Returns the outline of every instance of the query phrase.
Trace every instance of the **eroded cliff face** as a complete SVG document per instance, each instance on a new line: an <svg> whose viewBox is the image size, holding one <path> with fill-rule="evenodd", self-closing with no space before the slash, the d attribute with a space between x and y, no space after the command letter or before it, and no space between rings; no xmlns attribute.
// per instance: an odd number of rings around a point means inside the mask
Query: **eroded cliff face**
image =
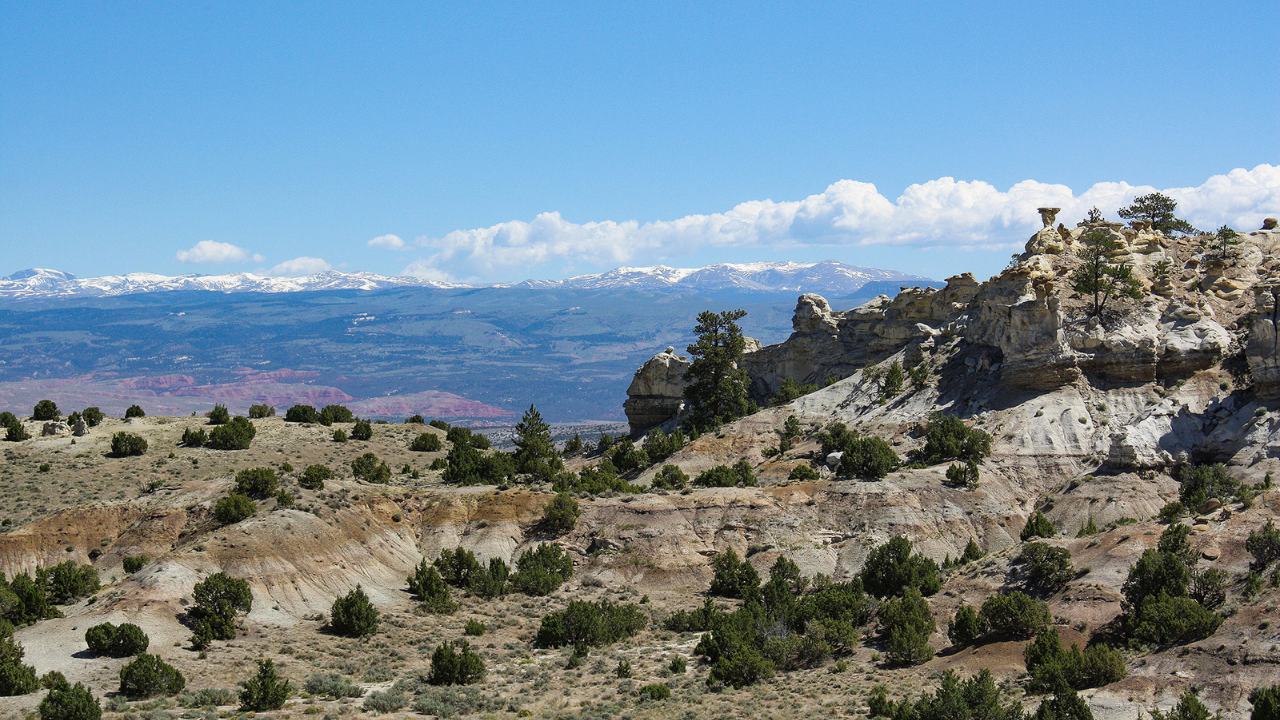
<svg viewBox="0 0 1280 720"><path fill-rule="evenodd" d="M837 313L821 295L800 296L793 321L794 332L786 341L744 354L743 365L751 379L750 392L760 402L773 397L783 379L818 384L845 377L900 353L905 364L916 365L935 348L958 341L1000 370L1000 379L1007 387L1044 392L1085 379L1096 384L1133 384L1185 378L1245 349L1244 357L1261 394L1280 394L1276 326L1280 311L1276 290L1280 283L1280 231L1270 229L1246 233L1226 258L1206 246L1204 238L1164 236L1139 222L1128 228L1112 222L1073 228L1047 227L1030 238L1023 254L1002 273L980 284L969 273L949 278L945 288L904 288L895 299L883 295L857 308ZM1090 315L1091 298L1074 291L1072 273L1081 265L1078 255L1085 233L1102 234L1114 244L1109 259L1129 266L1142 287L1142 299L1112 298L1101 315ZM634 433L673 418L681 408L683 388L675 375L688 365L676 365L662 353L639 371L627 402ZM641 374L663 377L662 383L640 383Z"/></svg>

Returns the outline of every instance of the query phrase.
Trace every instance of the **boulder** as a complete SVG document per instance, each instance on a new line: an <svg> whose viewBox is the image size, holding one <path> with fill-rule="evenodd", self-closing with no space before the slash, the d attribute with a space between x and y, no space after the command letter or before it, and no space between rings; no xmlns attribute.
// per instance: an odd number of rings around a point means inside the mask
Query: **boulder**
<svg viewBox="0 0 1280 720"><path fill-rule="evenodd" d="M72 434L77 437L82 437L89 434L89 427L83 418L79 418L71 427Z"/></svg>
<svg viewBox="0 0 1280 720"><path fill-rule="evenodd" d="M64 435L69 433L70 429L68 425L65 421L44 422L41 434L42 437L51 437Z"/></svg>
<svg viewBox="0 0 1280 720"><path fill-rule="evenodd" d="M633 434L639 434L678 416L684 408L684 390L688 386L683 376L692 363L684 356L676 355L674 347L668 346L666 350L655 355L637 370L627 391L628 397L623 406Z"/></svg>

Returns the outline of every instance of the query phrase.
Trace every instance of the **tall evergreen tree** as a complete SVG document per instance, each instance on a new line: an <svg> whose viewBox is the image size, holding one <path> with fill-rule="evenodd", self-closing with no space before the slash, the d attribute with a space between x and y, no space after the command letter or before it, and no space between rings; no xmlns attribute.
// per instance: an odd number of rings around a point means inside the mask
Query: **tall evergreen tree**
<svg viewBox="0 0 1280 720"><path fill-rule="evenodd" d="M697 341L686 348L693 361L685 375L689 382L684 394L691 407L690 423L698 427L707 427L743 416L751 410L747 395L748 374L739 366L745 347L745 338L736 322L747 314L742 310L716 312L708 311L700 312L695 330Z"/></svg>
<svg viewBox="0 0 1280 720"><path fill-rule="evenodd" d="M1099 315L1113 297L1122 296L1138 299L1142 297L1141 285L1128 263L1113 263L1108 253L1118 248L1118 243L1110 238L1105 231L1093 230L1084 234L1082 240L1087 244L1076 253L1083 263L1071 274L1074 289L1083 296L1091 296L1092 302L1089 313L1091 317Z"/></svg>
<svg viewBox="0 0 1280 720"><path fill-rule="evenodd" d="M1131 205L1118 209L1119 216L1127 220L1145 220L1151 224L1152 229L1167 233L1195 234L1199 231L1186 221L1178 218L1174 215L1178 201L1159 192L1136 197Z"/></svg>
<svg viewBox="0 0 1280 720"><path fill-rule="evenodd" d="M515 451L513 455L518 472L533 474L541 479L550 479L555 472L561 470L563 466L553 440L550 428L532 403L516 426Z"/></svg>

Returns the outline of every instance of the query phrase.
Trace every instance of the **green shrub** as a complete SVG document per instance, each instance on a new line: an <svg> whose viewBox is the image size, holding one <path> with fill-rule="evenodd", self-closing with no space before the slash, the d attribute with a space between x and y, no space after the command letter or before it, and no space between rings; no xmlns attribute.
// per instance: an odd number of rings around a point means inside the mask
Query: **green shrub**
<svg viewBox="0 0 1280 720"><path fill-rule="evenodd" d="M908 587L917 587L923 596L931 596L940 590L939 568L936 562L919 554L912 554L912 543L904 536L897 536L871 551L859 576L865 591L874 596L883 598L897 595Z"/></svg>
<svg viewBox="0 0 1280 720"><path fill-rule="evenodd" d="M32 421L52 421L57 420L62 416L56 404L52 400L44 399L37 402L33 409L31 417Z"/></svg>
<svg viewBox="0 0 1280 720"><path fill-rule="evenodd" d="M651 488L655 489L678 490L683 489L689 483L689 477L677 466L673 464L665 464L654 477L651 482Z"/></svg>
<svg viewBox="0 0 1280 720"><path fill-rule="evenodd" d="M892 718L896 720L946 720L950 718L967 718L989 720L1021 720L1024 710L1017 699L1009 699L1007 704L1002 703L1002 695L989 670L983 668L975 675L963 681L951 670L946 671L934 692L922 694L914 703L907 698L895 703L887 698L887 689L882 685L873 689L868 698L869 716Z"/></svg>
<svg viewBox="0 0 1280 720"><path fill-rule="evenodd" d="M248 409L248 419L262 419L275 416L276 410L274 406L263 404L252 404Z"/></svg>
<svg viewBox="0 0 1280 720"><path fill-rule="evenodd" d="M674 675L683 675L687 670L687 663L684 657L678 655L673 657L667 666L669 672Z"/></svg>
<svg viewBox="0 0 1280 720"><path fill-rule="evenodd" d="M468 588L473 578L484 572L483 567L472 552L461 548L457 548L451 551L447 549L442 551L440 556L434 561L433 565L438 571L443 580L450 585L460 588Z"/></svg>
<svg viewBox="0 0 1280 720"><path fill-rule="evenodd" d="M236 487L235 493L259 499L264 499L275 494L278 488L278 477L273 469L269 467L260 467L238 471L235 477Z"/></svg>
<svg viewBox="0 0 1280 720"><path fill-rule="evenodd" d="M512 585L519 591L529 595L538 596L548 595L572 576L573 563L567 552L555 544L545 543L532 550L524 552L517 560L516 571L511 577Z"/></svg>
<svg viewBox="0 0 1280 720"><path fill-rule="evenodd" d="M1022 529L1020 537L1024 541L1037 537L1050 538L1054 536L1056 532L1054 524L1040 511L1036 510L1032 515Z"/></svg>
<svg viewBox="0 0 1280 720"><path fill-rule="evenodd" d="M372 438L372 425L370 421L366 420L356 420L352 428L351 435L352 440L367 441Z"/></svg>
<svg viewBox="0 0 1280 720"><path fill-rule="evenodd" d="M1125 620L1130 636L1138 641L1160 645L1183 644L1197 641L1212 635L1222 623L1223 619L1190 597L1171 597L1163 592L1156 595L1147 596Z"/></svg>
<svg viewBox="0 0 1280 720"><path fill-rule="evenodd" d="M337 699L361 697L365 692L360 685L353 683L334 673L322 674L312 674L305 682L303 690L310 695Z"/></svg>
<svg viewBox="0 0 1280 720"><path fill-rule="evenodd" d="M14 626L6 621L0 621L0 696L12 696L29 694L39 689L40 684L34 667L21 662L25 654L23 647L17 643L13 636ZM18 577L27 577L24 573Z"/></svg>
<svg viewBox="0 0 1280 720"><path fill-rule="evenodd" d="M487 629L484 623L474 619L467 621L464 627L464 634L470 636L483 636Z"/></svg>
<svg viewBox="0 0 1280 720"><path fill-rule="evenodd" d="M374 453L369 452L351 461L351 469L356 478L368 482L378 484L384 484L389 482L391 477L391 470L385 462L380 461Z"/></svg>
<svg viewBox="0 0 1280 720"><path fill-rule="evenodd" d="M37 570L36 582L49 602L56 605L70 604L79 598L87 596L101 588L97 569L90 564L78 565L73 561L68 560L46 569Z"/></svg>
<svg viewBox="0 0 1280 720"><path fill-rule="evenodd" d="M1179 468L1177 475L1180 485L1179 493L1180 499L1187 508L1194 510L1200 507L1207 501L1215 498L1225 502L1236 494L1241 484L1229 475L1222 464L1190 465Z"/></svg>
<svg viewBox="0 0 1280 720"><path fill-rule="evenodd" d="M256 513L256 504L252 499L245 495L237 493L232 493L226 497L220 499L215 503L214 516L221 525L229 525L234 524L250 517Z"/></svg>
<svg viewBox="0 0 1280 720"><path fill-rule="evenodd" d="M638 693L642 698L654 701L668 700L671 696L671 691L669 687L663 684L649 684L639 688Z"/></svg>
<svg viewBox="0 0 1280 720"><path fill-rule="evenodd" d="M193 604L189 613L194 622L193 646L197 649L204 649L215 639L229 640L236 636L235 615L239 612L247 613L251 610L252 594L246 581L218 572L196 584L193 589Z"/></svg>
<svg viewBox="0 0 1280 720"><path fill-rule="evenodd" d="M962 554L960 559L965 562L972 562L982 558L986 554L977 543L976 540L971 538L967 544Z"/></svg>
<svg viewBox="0 0 1280 720"><path fill-rule="evenodd" d="M145 454L148 448L148 444L146 440L140 436L125 432L118 432L112 435L111 444L111 454L116 457L139 456Z"/></svg>
<svg viewBox="0 0 1280 720"><path fill-rule="evenodd" d="M186 447L202 447L207 443L208 435L204 429L188 428L184 430L180 443Z"/></svg>
<svg viewBox="0 0 1280 720"><path fill-rule="evenodd" d="M853 440L845 447L838 472L844 476L881 479L897 468L901 464L901 460L886 441L878 437L872 436Z"/></svg>
<svg viewBox="0 0 1280 720"><path fill-rule="evenodd" d="M1088 705L1073 689L1059 686L1053 695L1042 702L1035 713L1031 716L1031 720L1094 720L1094 716Z"/></svg>
<svg viewBox="0 0 1280 720"><path fill-rule="evenodd" d="M0 411L0 428L9 428L15 425L19 425L20 421L11 411Z"/></svg>
<svg viewBox="0 0 1280 720"><path fill-rule="evenodd" d="M573 530L581 513L578 502L567 493L560 492L544 507L544 512L539 524L548 533L559 535Z"/></svg>
<svg viewBox="0 0 1280 720"><path fill-rule="evenodd" d="M1075 571L1072 564L1070 550L1054 547L1042 542L1030 542L1024 546L1017 558L1016 562L1026 567L1028 586L1041 591L1051 591L1063 587L1074 577Z"/></svg>
<svg viewBox="0 0 1280 720"><path fill-rule="evenodd" d="M37 571L37 579L33 580L26 572L19 573L10 581L8 589L15 596L6 600L6 609L4 614L8 621L20 625L32 623L40 619L54 617L62 617L61 613L50 603L45 590L39 580L39 571ZM0 620L0 637L12 634L12 627ZM5 656L0 652L0 659Z"/></svg>
<svg viewBox="0 0 1280 720"><path fill-rule="evenodd" d="M64 680L48 692L37 708L40 720L100 720L102 713L101 707L88 688L81 683L71 686Z"/></svg>
<svg viewBox="0 0 1280 720"><path fill-rule="evenodd" d="M1007 593L991 596L983 603L980 614L989 634L996 636L1020 638L1031 638L1049 623L1051 618L1047 604L1018 591Z"/></svg>
<svg viewBox="0 0 1280 720"><path fill-rule="evenodd" d="M485 667L482 658L472 650L467 642L459 640L452 644L438 645L433 654L427 682L433 685L466 685L478 682L484 677Z"/></svg>
<svg viewBox="0 0 1280 720"><path fill-rule="evenodd" d="M586 493L596 495L608 492L635 493L643 492L644 488L630 483L618 476L616 469L610 461L604 460L595 466L585 468L576 476L571 473L559 473L552 484L552 489L557 492Z"/></svg>
<svg viewBox="0 0 1280 720"><path fill-rule="evenodd" d="M1162 593L1171 597L1186 596L1190 580L1190 570L1181 558L1171 553L1162 553L1155 549L1147 549L1131 569L1121 591L1129 608L1138 608L1146 598L1155 596Z"/></svg>
<svg viewBox="0 0 1280 720"><path fill-rule="evenodd" d="M324 488L324 481L333 478L333 472L326 466L319 464L312 464L305 469L299 481L299 485L305 489L312 490L320 490Z"/></svg>
<svg viewBox="0 0 1280 720"><path fill-rule="evenodd" d="M788 476L788 480L806 482L817 481L820 477L818 472L808 464L801 464L792 468Z"/></svg>
<svg viewBox="0 0 1280 720"><path fill-rule="evenodd" d="M101 423L106 417L98 407L93 406L87 408L82 412L82 416L86 423L90 427L95 427Z"/></svg>
<svg viewBox="0 0 1280 720"><path fill-rule="evenodd" d="M230 415L226 406L222 404L215 404L214 408L207 414L210 425L222 425L227 423L230 419Z"/></svg>
<svg viewBox="0 0 1280 720"><path fill-rule="evenodd" d="M139 405L134 404L128 407L125 412L124 417L126 419L145 417L146 414Z"/></svg>
<svg viewBox="0 0 1280 720"><path fill-rule="evenodd" d="M647 618L637 605L616 605L606 600L595 602L575 601L570 602L565 610L548 614L543 617L534 642L541 647L557 647L570 646L584 655L587 648L608 645L636 634L647 625Z"/></svg>
<svg viewBox="0 0 1280 720"><path fill-rule="evenodd" d="M1035 641L1024 648L1024 659L1034 687L1042 691L1051 691L1065 684L1076 690L1102 686L1116 682L1128 676L1123 657L1118 651L1104 645L1090 645L1082 652L1079 647L1074 645L1068 651L1063 648L1056 628L1047 627L1039 632Z"/></svg>
<svg viewBox="0 0 1280 720"><path fill-rule="evenodd" d="M976 489L979 484L979 468L976 462L972 460L967 460L963 464L955 463L948 467L946 474L946 478L949 484L964 487L970 489Z"/></svg>
<svg viewBox="0 0 1280 720"><path fill-rule="evenodd" d="M233 691L223 688L202 688L198 690L185 692L177 698L179 705L190 708L206 708L230 705L236 702L236 695Z"/></svg>
<svg viewBox="0 0 1280 720"><path fill-rule="evenodd" d="M1163 506L1158 515L1161 522L1167 523L1171 523L1183 516L1186 512L1182 501L1174 501Z"/></svg>
<svg viewBox="0 0 1280 720"><path fill-rule="evenodd" d="M712 561L713 578L709 591L710 595L732 598L743 598L759 589L760 579L754 567L748 562L740 559L731 546L724 551L715 555Z"/></svg>
<svg viewBox="0 0 1280 720"><path fill-rule="evenodd" d="M457 604L451 600L449 588L434 565L429 567L424 559L408 579L409 588L418 598L425 608L438 613L450 613L457 609Z"/></svg>
<svg viewBox="0 0 1280 720"><path fill-rule="evenodd" d="M275 669L274 662L269 659L258 659L258 670L255 676L244 682L240 695L240 711L245 712L262 712L281 709L293 690L293 686L289 681L281 679Z"/></svg>
<svg viewBox="0 0 1280 720"><path fill-rule="evenodd" d="M156 656L142 653L134 660L121 668L119 675L120 681L119 693L131 699L141 699L158 695L165 696L176 695L185 687L186 681L180 672Z"/></svg>
<svg viewBox="0 0 1280 720"><path fill-rule="evenodd" d="M313 424L319 422L319 414L314 406L298 404L290 407L286 412L285 417L285 422L298 423L309 423Z"/></svg>
<svg viewBox="0 0 1280 720"><path fill-rule="evenodd" d="M206 447L219 450L242 450L250 448L252 439L256 436L256 428L248 419L242 416L235 416L226 424L216 427L210 431Z"/></svg>
<svg viewBox="0 0 1280 720"><path fill-rule="evenodd" d="M139 555L137 556L125 556L123 559L123 568L125 572L131 575L137 572L147 565L150 561L149 557L145 555Z"/></svg>
<svg viewBox="0 0 1280 720"><path fill-rule="evenodd" d="M418 435L411 443L409 449L415 452L437 452L443 449L443 444L438 435L429 432L425 432Z"/></svg>
<svg viewBox="0 0 1280 720"><path fill-rule="evenodd" d="M348 442L348 436L344 429L339 428L332 431L332 440L337 443L344 443Z"/></svg>
<svg viewBox="0 0 1280 720"><path fill-rule="evenodd" d="M347 637L362 637L376 634L379 623L379 614L360 586L345 596L335 600L330 613L329 630L335 634Z"/></svg>
<svg viewBox="0 0 1280 720"><path fill-rule="evenodd" d="M353 413L343 405L330 404L321 409L317 418L320 423L327 426L336 423L349 423L355 420Z"/></svg>
<svg viewBox="0 0 1280 720"><path fill-rule="evenodd" d="M986 626L978 612L970 606L966 605L959 608L956 614L948 624L948 636L954 646L961 647L969 644L986 634Z"/></svg>
<svg viewBox="0 0 1280 720"><path fill-rule="evenodd" d="M959 418L942 413L935 413L929 417L925 436L926 442L919 454L919 460L928 465L932 465L951 460L960 460L977 462L990 454L991 436L980 429L967 427Z"/></svg>
<svg viewBox="0 0 1280 720"><path fill-rule="evenodd" d="M90 651L98 655L114 657L128 657L145 652L149 645L149 638L137 625L126 623L116 627L109 622L90 627L85 634L85 641Z"/></svg>
<svg viewBox="0 0 1280 720"><path fill-rule="evenodd" d="M1226 598L1226 585L1230 578L1226 571L1215 568L1193 570L1188 587L1188 596L1208 609L1214 609L1222 605Z"/></svg>
<svg viewBox="0 0 1280 720"><path fill-rule="evenodd" d="M1253 707L1250 720L1280 720L1280 684L1270 686L1259 686L1254 688L1249 695L1249 700Z"/></svg>
<svg viewBox="0 0 1280 720"><path fill-rule="evenodd" d="M6 436L6 440L12 442L18 442L30 439L31 435L20 422L15 422L7 427Z"/></svg>
<svg viewBox="0 0 1280 720"><path fill-rule="evenodd" d="M928 639L937 627L927 602L916 586L907 586L903 597L895 597L885 602L880 613L881 629L887 642L886 656L890 663L901 665L917 665L932 659L934 654L928 643Z"/></svg>
<svg viewBox="0 0 1280 720"><path fill-rule="evenodd" d="M1271 563L1280 558L1280 531L1275 526L1272 519L1268 519L1266 525L1257 531L1251 532L1246 542L1246 550L1254 556L1251 566L1256 572L1263 572Z"/></svg>
<svg viewBox="0 0 1280 720"><path fill-rule="evenodd" d="M1208 710L1198 698L1197 690L1189 687L1184 691L1175 707L1165 714L1157 708L1150 710L1151 720L1208 720L1213 717Z"/></svg>
<svg viewBox="0 0 1280 720"><path fill-rule="evenodd" d="M678 429L669 435L660 428L653 428L645 436L644 449L647 454L649 463L655 464L667 459L685 445L686 441L683 431Z"/></svg>
<svg viewBox="0 0 1280 720"><path fill-rule="evenodd" d="M768 403L772 406L776 406L785 404L805 395L815 392L819 388L814 384L799 384L793 379L789 377L785 377L779 384L775 393Z"/></svg>

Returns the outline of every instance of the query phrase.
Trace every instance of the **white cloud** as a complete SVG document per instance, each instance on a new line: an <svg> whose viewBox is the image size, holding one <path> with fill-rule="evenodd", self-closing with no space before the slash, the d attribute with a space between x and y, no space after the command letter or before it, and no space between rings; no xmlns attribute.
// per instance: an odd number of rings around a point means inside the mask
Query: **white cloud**
<svg viewBox="0 0 1280 720"><path fill-rule="evenodd" d="M250 258L250 254L244 249L229 243L205 240L199 242L189 250L179 251L175 256L178 262L183 263L206 264L216 264L232 262L241 262ZM253 255L254 260L260 262L260 255Z"/></svg>
<svg viewBox="0 0 1280 720"><path fill-rule="evenodd" d="M1155 188L1118 182L1098 183L1076 196L1069 186L1025 180L1002 192L987 182L943 178L908 187L895 201L885 197L871 184L844 179L803 200L780 202L765 200L744 202L726 212L639 224L635 221L572 223L555 212L542 213L529 222L516 220L484 228L454 231L441 238L416 241L434 253L409 265L403 274L440 279L456 276L486 275L506 269L526 267L557 259L603 267L629 263L635 258L648 259L685 255L711 248L896 245L964 250L1018 249L1040 225L1037 206L1062 207L1059 220L1071 225L1095 205L1115 220L1115 210ZM1161 190L1179 202L1179 216L1202 228L1211 229L1225 223L1244 231L1258 228L1263 217L1280 214L1280 168L1263 164L1251 170L1238 169L1212 178L1198 187Z"/></svg>
<svg viewBox="0 0 1280 720"><path fill-rule="evenodd" d="M270 269L266 274L276 277L303 277L330 270L332 266L321 258L304 256L283 262Z"/></svg>
<svg viewBox="0 0 1280 720"><path fill-rule="evenodd" d="M367 247L375 247L396 250L400 250L405 248L406 244L401 238L393 234L387 234L370 239L367 243Z"/></svg>

